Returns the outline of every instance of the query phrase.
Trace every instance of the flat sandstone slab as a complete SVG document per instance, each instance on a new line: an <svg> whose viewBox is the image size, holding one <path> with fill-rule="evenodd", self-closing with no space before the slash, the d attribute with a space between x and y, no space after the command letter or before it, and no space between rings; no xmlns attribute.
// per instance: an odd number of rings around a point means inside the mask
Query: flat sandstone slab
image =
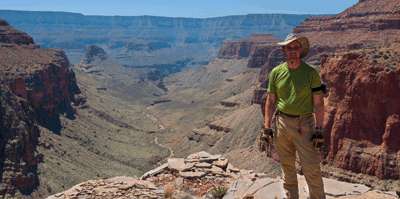
<svg viewBox="0 0 400 199"><path fill-rule="evenodd" d="M179 171L179 172L183 171L187 171L191 169L194 165L196 163L185 163L185 159L181 158L172 158L168 159L169 168L175 170Z"/></svg>
<svg viewBox="0 0 400 199"><path fill-rule="evenodd" d="M201 178L207 175L205 172L179 172L180 176L181 177L186 179Z"/></svg>

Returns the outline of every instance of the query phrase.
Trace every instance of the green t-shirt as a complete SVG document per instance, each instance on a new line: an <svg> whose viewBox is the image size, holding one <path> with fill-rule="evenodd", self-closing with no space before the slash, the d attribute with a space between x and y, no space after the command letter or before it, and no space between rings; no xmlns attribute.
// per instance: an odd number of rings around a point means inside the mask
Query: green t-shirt
<svg viewBox="0 0 400 199"><path fill-rule="evenodd" d="M295 115L302 115L312 113L314 113L314 107L313 98L312 94L321 94L323 91L317 91L313 93L311 89L321 86L321 80L317 70L311 66L301 61L301 65L296 69L289 69L286 62L274 68L270 74L268 92L272 94L276 94L276 105L278 109L285 113Z"/></svg>

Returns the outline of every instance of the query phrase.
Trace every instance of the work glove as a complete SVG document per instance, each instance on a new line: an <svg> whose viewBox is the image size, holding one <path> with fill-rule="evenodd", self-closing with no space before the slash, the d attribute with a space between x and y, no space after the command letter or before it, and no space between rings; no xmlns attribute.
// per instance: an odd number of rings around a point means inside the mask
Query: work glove
<svg viewBox="0 0 400 199"><path fill-rule="evenodd" d="M322 146L324 141L323 135L321 131L316 131L313 135L311 139L311 141L315 150L316 150Z"/></svg>
<svg viewBox="0 0 400 199"><path fill-rule="evenodd" d="M271 128L265 128L263 134L262 133L262 138L269 144L271 144L274 140L273 136L273 132Z"/></svg>

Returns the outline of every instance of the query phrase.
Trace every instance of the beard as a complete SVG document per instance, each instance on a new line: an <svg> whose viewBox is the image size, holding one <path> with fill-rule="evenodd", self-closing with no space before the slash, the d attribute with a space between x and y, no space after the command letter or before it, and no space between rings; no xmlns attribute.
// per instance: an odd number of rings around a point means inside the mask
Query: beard
<svg viewBox="0 0 400 199"><path fill-rule="evenodd" d="M290 53L287 57L288 60L292 62L296 61L300 59L300 56L296 53Z"/></svg>

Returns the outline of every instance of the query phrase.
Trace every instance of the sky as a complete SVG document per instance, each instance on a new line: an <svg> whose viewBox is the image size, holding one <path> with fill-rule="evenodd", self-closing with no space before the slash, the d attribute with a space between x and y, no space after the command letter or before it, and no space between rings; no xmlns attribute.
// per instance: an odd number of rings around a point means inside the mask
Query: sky
<svg viewBox="0 0 400 199"><path fill-rule="evenodd" d="M100 0L36 0L0 0L0 10L48 11L60 11L78 13L86 15L125 16L139 16L144 15L174 17L207 18L234 15L259 14L281 13L290 14L337 14L352 6L358 2L358 0L338 0L334 1L312 0L226 0L198 0L194 1L184 0L116 0L112 1Z"/></svg>

